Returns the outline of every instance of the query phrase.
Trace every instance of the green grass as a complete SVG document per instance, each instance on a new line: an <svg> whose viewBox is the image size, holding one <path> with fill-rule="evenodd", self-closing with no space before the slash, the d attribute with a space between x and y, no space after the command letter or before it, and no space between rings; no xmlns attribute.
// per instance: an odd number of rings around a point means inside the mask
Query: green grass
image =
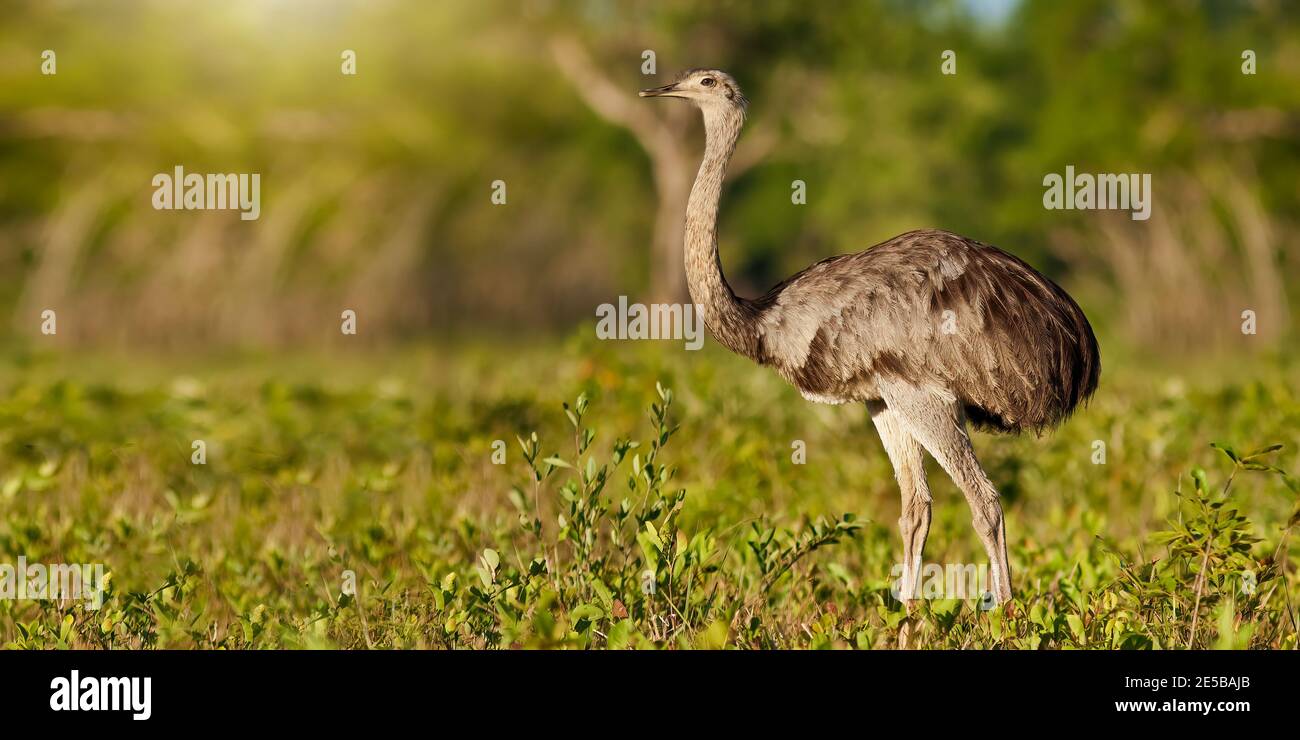
<svg viewBox="0 0 1300 740"><path fill-rule="evenodd" d="M196 361L16 352L0 377L0 561L103 563L111 575L106 602L98 612L72 602L0 600L0 643L12 647L743 647L894 647L905 629L916 646L937 648L1298 647L1292 538L1295 483L1272 468L1300 470L1300 411L1295 370L1274 360L1226 373L1166 374L1108 361L1097 398L1057 432L1040 438L976 437L976 449L1005 500L1016 599L1006 608L983 612L975 599L922 599L912 616L890 595L891 569L900 558L898 490L864 408L809 405L771 373L711 346L690 354L676 344L574 340L525 346L444 344L396 354L356 350L320 356L252 356ZM961 493L931 464L935 512L926 558L929 563L980 563L985 560ZM191 463L193 440L206 442L206 465ZM1092 464L1097 439L1106 444L1106 464ZM795 440L805 443L806 463L791 460ZM496 440L505 442L505 465L493 461ZM1247 459L1248 451L1276 443L1284 447Z"/></svg>

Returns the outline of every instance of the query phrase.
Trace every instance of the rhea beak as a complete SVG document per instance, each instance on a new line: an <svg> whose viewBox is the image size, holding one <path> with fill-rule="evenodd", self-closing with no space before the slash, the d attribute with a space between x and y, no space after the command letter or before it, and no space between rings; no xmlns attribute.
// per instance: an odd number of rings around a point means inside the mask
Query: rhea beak
<svg viewBox="0 0 1300 740"><path fill-rule="evenodd" d="M659 87L646 89L642 89L639 93L640 98L651 97L670 96L678 90L675 83Z"/></svg>

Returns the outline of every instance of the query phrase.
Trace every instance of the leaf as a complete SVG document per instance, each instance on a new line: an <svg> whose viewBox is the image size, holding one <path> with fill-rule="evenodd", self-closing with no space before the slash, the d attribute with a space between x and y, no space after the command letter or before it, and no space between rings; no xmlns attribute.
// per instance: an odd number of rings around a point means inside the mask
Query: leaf
<svg viewBox="0 0 1300 740"><path fill-rule="evenodd" d="M1208 490L1209 486L1206 471L1199 467L1195 467L1191 472L1191 476L1195 484L1195 489L1202 492Z"/></svg>
<svg viewBox="0 0 1300 740"><path fill-rule="evenodd" d="M606 642L606 648L613 650L620 650L625 649L629 646L633 632L633 623L628 619L623 619L618 622L609 630Z"/></svg>
<svg viewBox="0 0 1300 740"><path fill-rule="evenodd" d="M605 615L604 611L601 607L591 603L587 603L575 608L570 614L571 619L575 622L585 619L592 621L603 619Z"/></svg>
<svg viewBox="0 0 1300 740"><path fill-rule="evenodd" d="M1237 452L1232 448L1218 442L1212 442L1210 446L1221 451L1235 463L1241 462L1241 459Z"/></svg>
<svg viewBox="0 0 1300 740"><path fill-rule="evenodd" d="M591 582L592 591L594 591L597 599L604 608L610 609L613 599L612 594L610 590L603 581L596 579Z"/></svg>
<svg viewBox="0 0 1300 740"><path fill-rule="evenodd" d="M662 550L662 546L652 539L647 532L643 531L638 533L636 539L645 559L646 563L653 569L657 569Z"/></svg>
<svg viewBox="0 0 1300 740"><path fill-rule="evenodd" d="M1258 449L1243 456L1242 460L1249 460L1256 457L1283 449L1283 445L1279 443L1266 446Z"/></svg>
<svg viewBox="0 0 1300 740"><path fill-rule="evenodd" d="M1085 640L1085 631L1082 619L1077 614L1069 614L1065 617L1073 635L1078 642L1083 643Z"/></svg>
<svg viewBox="0 0 1300 740"><path fill-rule="evenodd" d="M655 546L658 550L662 551L664 547L662 539L653 524L646 522L645 527L646 533L649 539Z"/></svg>
<svg viewBox="0 0 1300 740"><path fill-rule="evenodd" d="M554 467L559 467L572 469L573 466L561 458L553 455L544 459L543 462Z"/></svg>

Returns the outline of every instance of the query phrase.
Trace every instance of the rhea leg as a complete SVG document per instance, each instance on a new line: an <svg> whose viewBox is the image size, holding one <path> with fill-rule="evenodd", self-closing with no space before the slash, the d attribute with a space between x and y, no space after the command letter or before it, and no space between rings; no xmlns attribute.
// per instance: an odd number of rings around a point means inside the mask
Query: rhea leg
<svg viewBox="0 0 1300 740"><path fill-rule="evenodd" d="M965 419L959 402L937 391L898 384L881 384L881 393L889 407L898 412L904 427L939 463L962 491L971 507L974 526L985 548L990 561L992 581L991 589L996 602L1003 603L1011 598L1011 579L1004 521L998 493L977 460L965 427Z"/></svg>
<svg viewBox="0 0 1300 740"><path fill-rule="evenodd" d="M919 577L923 559L923 552L931 522L931 498L924 469L924 451L920 443L906 430L899 415L880 401L871 401L867 406L893 468L901 493L901 515L898 522L904 550L901 598L909 604L918 597Z"/></svg>

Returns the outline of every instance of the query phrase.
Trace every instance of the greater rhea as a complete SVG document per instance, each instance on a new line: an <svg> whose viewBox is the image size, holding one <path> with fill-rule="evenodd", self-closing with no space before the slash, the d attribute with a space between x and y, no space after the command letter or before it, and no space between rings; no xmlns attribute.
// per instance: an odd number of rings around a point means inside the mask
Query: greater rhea
<svg viewBox="0 0 1300 740"><path fill-rule="evenodd" d="M830 257L807 268L754 300L736 296L723 275L718 251L717 218L724 175L745 120L747 101L733 77L719 70L693 68L668 85L640 91L640 96L683 98L701 109L706 135L705 153L687 203L684 257L689 292L711 334L728 349L774 369L812 402L866 404L903 494L899 527L904 547L901 593L909 605L918 595L923 551L931 521L931 500L922 457L927 450L964 493L990 563L992 596L999 604L1011 599L1011 578L1004 521L998 493L974 455L966 426L1001 432L1041 431L1062 421L1096 390L1100 369L1099 351L1091 326L1077 303L1060 287L1016 257L990 245L941 230L913 230L861 252Z"/></svg>

